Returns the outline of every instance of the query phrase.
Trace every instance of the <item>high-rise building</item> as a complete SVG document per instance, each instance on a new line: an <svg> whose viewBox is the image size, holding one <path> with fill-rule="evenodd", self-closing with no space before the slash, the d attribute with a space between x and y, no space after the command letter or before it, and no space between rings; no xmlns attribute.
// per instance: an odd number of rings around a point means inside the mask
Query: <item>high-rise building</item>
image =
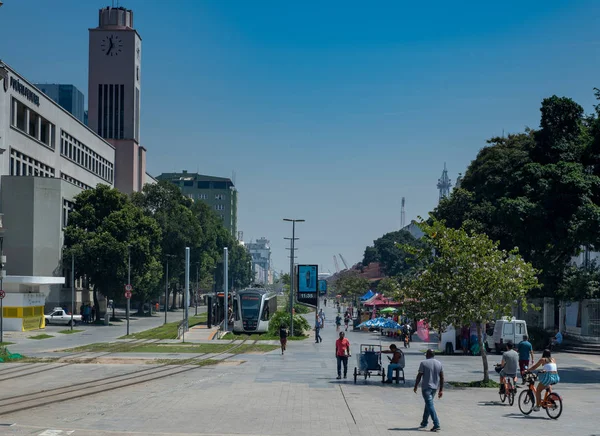
<svg viewBox="0 0 600 436"><path fill-rule="evenodd" d="M196 173L188 173L185 169L180 173L164 173L155 178L160 181L165 180L173 183L179 187L184 195L195 201L202 201L208 204L222 220L225 228L229 229L233 237L237 237L237 191L231 179L204 175Z"/></svg>
<svg viewBox="0 0 600 436"><path fill-rule="evenodd" d="M271 269L271 256L270 241L263 237L253 242L246 243L246 246L252 258L252 268L255 278L255 283L264 285L268 284L272 284L273 280Z"/></svg>
<svg viewBox="0 0 600 436"><path fill-rule="evenodd" d="M88 110L89 114L88 123L91 128L116 148L115 187L126 193L141 191L146 179L146 149L140 145L141 54L141 37L133 26L133 11L120 7L116 8L106 7L99 11L99 26L89 30L89 74L88 93L89 99Z"/></svg>
<svg viewBox="0 0 600 436"><path fill-rule="evenodd" d="M84 95L78 88L73 85L67 84L35 84L36 87L83 123L86 125L84 113Z"/></svg>

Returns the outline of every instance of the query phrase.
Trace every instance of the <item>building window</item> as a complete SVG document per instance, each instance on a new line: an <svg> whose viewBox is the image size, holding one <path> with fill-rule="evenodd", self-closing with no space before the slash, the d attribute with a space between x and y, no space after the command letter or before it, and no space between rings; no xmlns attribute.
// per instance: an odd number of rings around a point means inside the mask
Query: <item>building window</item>
<svg viewBox="0 0 600 436"><path fill-rule="evenodd" d="M193 187L193 181L191 180L185 180L184 182L184 186L187 187Z"/></svg>
<svg viewBox="0 0 600 436"><path fill-rule="evenodd" d="M55 140L54 136L56 131L55 125L45 119L18 100L13 98L11 108L11 125L16 128L27 134L36 140L43 143L50 148L55 149ZM29 115L29 120L27 123L27 112Z"/></svg>
<svg viewBox="0 0 600 436"><path fill-rule="evenodd" d="M11 147L10 154L10 175L15 176L26 176L30 175L53 178L55 175L55 169L22 153L21 153Z"/></svg>
<svg viewBox="0 0 600 436"><path fill-rule="evenodd" d="M62 224L63 228L67 227L68 223L68 218L70 214L74 207L74 203L69 201L65 199L63 199L63 209Z"/></svg>
<svg viewBox="0 0 600 436"><path fill-rule="evenodd" d="M216 204L218 205L215 205L215 210L219 211L223 211L224 209L224 205L220 204Z"/></svg>
<svg viewBox="0 0 600 436"><path fill-rule="evenodd" d="M216 194L215 196L215 200L223 200L225 199L225 195L223 194Z"/></svg>
<svg viewBox="0 0 600 436"><path fill-rule="evenodd" d="M210 189L210 182L208 181L198 181L197 184L198 189Z"/></svg>
<svg viewBox="0 0 600 436"><path fill-rule="evenodd" d="M80 165L99 177L113 184L113 164L100 156L91 149L63 130L61 130L61 155Z"/></svg>
<svg viewBox="0 0 600 436"><path fill-rule="evenodd" d="M203 200L207 200L208 198L208 194L198 194L197 197L198 199Z"/></svg>
<svg viewBox="0 0 600 436"><path fill-rule="evenodd" d="M227 189L227 183L225 182L213 182L213 188L216 189Z"/></svg>
<svg viewBox="0 0 600 436"><path fill-rule="evenodd" d="M66 181L79 187L84 190L88 190L93 188L91 186L87 185L80 181L66 174L61 172L61 178Z"/></svg>

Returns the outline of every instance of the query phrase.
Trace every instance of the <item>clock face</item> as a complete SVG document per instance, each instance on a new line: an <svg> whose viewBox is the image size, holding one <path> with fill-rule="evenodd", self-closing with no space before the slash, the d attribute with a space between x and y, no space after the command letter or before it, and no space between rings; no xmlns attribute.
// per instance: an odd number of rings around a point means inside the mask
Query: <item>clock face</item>
<svg viewBox="0 0 600 436"><path fill-rule="evenodd" d="M101 40L101 49L103 53L107 56L118 56L122 52L123 46L123 42L118 35L112 34L105 37Z"/></svg>

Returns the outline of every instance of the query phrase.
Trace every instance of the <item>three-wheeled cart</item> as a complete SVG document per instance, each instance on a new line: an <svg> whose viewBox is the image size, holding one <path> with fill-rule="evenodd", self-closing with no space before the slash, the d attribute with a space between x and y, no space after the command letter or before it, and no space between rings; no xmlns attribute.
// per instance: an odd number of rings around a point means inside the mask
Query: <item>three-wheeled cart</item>
<svg viewBox="0 0 600 436"><path fill-rule="evenodd" d="M354 368L354 381L356 384L358 376L364 376L365 381L373 375L381 376L383 383L385 380L385 371L381 362L382 352L382 345L365 344L361 344L359 352L357 356L357 362L358 366Z"/></svg>

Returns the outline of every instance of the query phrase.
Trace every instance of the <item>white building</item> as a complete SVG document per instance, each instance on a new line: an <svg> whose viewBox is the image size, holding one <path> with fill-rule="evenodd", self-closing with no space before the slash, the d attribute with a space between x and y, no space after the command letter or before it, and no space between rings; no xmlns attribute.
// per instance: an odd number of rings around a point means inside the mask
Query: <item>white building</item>
<svg viewBox="0 0 600 436"><path fill-rule="evenodd" d="M264 285L273 284L273 277L271 269L271 256L270 241L263 237L253 242L247 243L246 246L252 258L252 268L255 278L255 283Z"/></svg>

